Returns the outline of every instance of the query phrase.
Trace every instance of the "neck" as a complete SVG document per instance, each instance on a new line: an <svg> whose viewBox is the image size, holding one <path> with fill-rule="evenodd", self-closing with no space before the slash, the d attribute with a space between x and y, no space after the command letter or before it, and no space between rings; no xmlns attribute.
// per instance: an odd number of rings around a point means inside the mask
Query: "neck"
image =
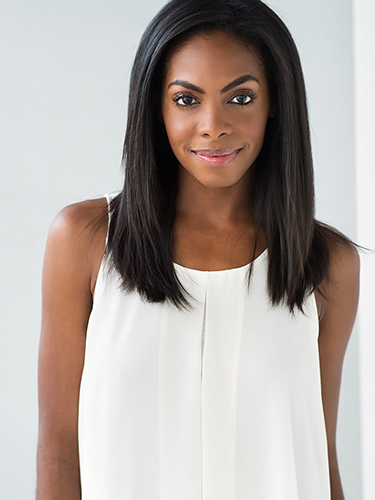
<svg viewBox="0 0 375 500"><path fill-rule="evenodd" d="M252 185L253 169L249 169L237 183L228 187L208 187L202 184L193 177L186 169L179 165L178 176L179 184L176 203L176 217L194 225L201 225L212 228L222 228L235 225L240 225L245 224L251 226L253 225L253 210Z"/></svg>

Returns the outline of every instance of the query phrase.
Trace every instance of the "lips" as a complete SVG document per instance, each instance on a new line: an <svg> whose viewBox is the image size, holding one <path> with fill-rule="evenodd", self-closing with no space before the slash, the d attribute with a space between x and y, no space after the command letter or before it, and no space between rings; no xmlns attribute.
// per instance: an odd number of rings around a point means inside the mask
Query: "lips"
<svg viewBox="0 0 375 500"><path fill-rule="evenodd" d="M227 156L239 150L231 149L217 149L215 150L208 149L204 150L195 150L194 152L199 155L209 157Z"/></svg>
<svg viewBox="0 0 375 500"><path fill-rule="evenodd" d="M196 150L192 152L197 156L198 160L199 159L205 163L211 165L220 165L218 166L224 165L232 161L236 157L240 150L241 149L206 149L204 150Z"/></svg>

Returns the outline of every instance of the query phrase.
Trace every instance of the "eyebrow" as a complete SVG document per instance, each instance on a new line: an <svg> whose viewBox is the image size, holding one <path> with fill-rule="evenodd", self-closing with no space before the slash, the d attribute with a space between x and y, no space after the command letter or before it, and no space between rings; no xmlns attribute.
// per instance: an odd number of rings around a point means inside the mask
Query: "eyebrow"
<svg viewBox="0 0 375 500"><path fill-rule="evenodd" d="M260 81L254 75L249 74L238 77L234 80L223 88L220 92L220 95L248 81L256 81L260 86ZM205 91L201 88L185 80L177 79L172 82L168 85L168 89L174 85L178 85L186 88L200 94L205 94Z"/></svg>

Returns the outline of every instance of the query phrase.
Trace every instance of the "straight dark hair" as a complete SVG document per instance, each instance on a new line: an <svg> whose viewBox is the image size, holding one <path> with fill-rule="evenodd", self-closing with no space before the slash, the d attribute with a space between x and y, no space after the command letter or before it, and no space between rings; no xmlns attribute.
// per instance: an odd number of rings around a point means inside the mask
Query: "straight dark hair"
<svg viewBox="0 0 375 500"><path fill-rule="evenodd" d="M170 0L148 25L139 44L131 74L127 125L124 146L125 181L122 191L110 204L111 220L106 254L110 267L120 273L123 290L136 291L146 300L153 303L169 300L177 307L182 309L189 306L186 292L179 281L173 263L173 249L176 193L178 188L177 161L171 149L164 126L159 119L161 82L169 55L196 34L220 30L249 46L257 47L263 61L269 84L271 98L277 105L276 116L268 120L263 147L256 161L254 180L254 212L257 235L261 228L265 233L268 250L268 292L272 305L285 303L292 313L296 307L302 311L304 299L327 278L332 244L354 245L351 241L334 229L314 219L314 183L310 136L304 79L297 48L285 24L269 7L259 0ZM254 258L256 243L249 250L249 260ZM250 284L252 267L250 265L248 279Z"/></svg>

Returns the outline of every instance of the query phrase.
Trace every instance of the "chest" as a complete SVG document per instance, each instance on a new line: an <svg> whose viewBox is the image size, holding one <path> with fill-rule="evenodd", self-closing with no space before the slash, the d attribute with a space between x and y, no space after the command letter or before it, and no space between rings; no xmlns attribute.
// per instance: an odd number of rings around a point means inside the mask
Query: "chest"
<svg viewBox="0 0 375 500"><path fill-rule="evenodd" d="M254 256L254 246L256 238L253 228L246 225L235 227L230 227L218 229L214 229L203 225L193 227L186 224L177 224L175 232L174 247L174 262L190 269L197 269L203 271L217 271L241 267L247 264L262 253L266 247L265 239L262 234L259 235Z"/></svg>

